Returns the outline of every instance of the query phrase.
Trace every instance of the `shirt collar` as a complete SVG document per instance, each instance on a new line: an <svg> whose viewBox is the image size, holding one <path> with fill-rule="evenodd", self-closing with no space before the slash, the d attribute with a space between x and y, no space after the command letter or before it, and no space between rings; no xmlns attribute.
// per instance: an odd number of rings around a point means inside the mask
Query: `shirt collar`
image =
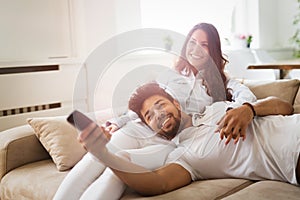
<svg viewBox="0 0 300 200"><path fill-rule="evenodd" d="M202 118L205 114L197 113L193 113L192 116L192 122L193 126L196 126L197 127L203 124L203 121L201 120Z"/></svg>

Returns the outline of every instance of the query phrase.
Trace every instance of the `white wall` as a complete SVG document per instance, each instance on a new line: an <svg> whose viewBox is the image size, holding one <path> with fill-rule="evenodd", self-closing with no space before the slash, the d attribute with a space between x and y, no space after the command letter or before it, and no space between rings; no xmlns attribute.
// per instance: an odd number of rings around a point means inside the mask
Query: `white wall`
<svg viewBox="0 0 300 200"><path fill-rule="evenodd" d="M294 15L297 13L297 0L259 0L259 31L260 37L259 44L260 48L267 49L274 49L290 47L289 39L293 34L296 28L292 23Z"/></svg>
<svg viewBox="0 0 300 200"><path fill-rule="evenodd" d="M78 0L72 1L74 21L73 22L75 27L74 31L77 35L76 42L78 44L78 48L79 56L85 58L98 46L104 42L117 34L125 31L129 31L135 29L140 28L140 17L139 0L132 0L128 1L120 0L84 0L86 1Z"/></svg>
<svg viewBox="0 0 300 200"><path fill-rule="evenodd" d="M278 0L262 0L264 1L259 1L259 22L258 26L259 32L259 47L262 48L266 49L267 48L271 48L276 43L278 36L278 22L277 18L278 8L277 4Z"/></svg>
<svg viewBox="0 0 300 200"><path fill-rule="evenodd" d="M140 4L140 0L132 0L128 1L124 0L115 0L116 10L115 8L116 19L116 23L117 33L121 33L126 31L130 31L141 27L141 21Z"/></svg>
<svg viewBox="0 0 300 200"><path fill-rule="evenodd" d="M294 33L297 27L292 24L294 17L299 10L297 2L297 0L278 0L278 12L277 16L278 24L278 37L279 45L277 46L285 47L289 47L290 45L289 40L288 42L287 37L290 38Z"/></svg>
<svg viewBox="0 0 300 200"><path fill-rule="evenodd" d="M0 62L6 62L46 60L51 60L51 58L84 58L99 45L118 33L135 29L140 28L140 17L139 0L132 0L128 1L120 0L57 0L47 0L43 1L35 0L22 1L18 0L0 0L0 25L1 29L0 34Z"/></svg>
<svg viewBox="0 0 300 200"><path fill-rule="evenodd" d="M20 60L44 60L50 57L80 57L84 59L93 50L100 44L117 34L142 27L141 25L140 0L83 0L49 0L42 3L38 0L30 0L25 2L18 0L0 0L1 4L0 11L0 23L1 27L0 38L0 62L9 60L13 61ZM271 49L285 49L291 46L288 40L297 28L292 25L293 17L297 11L297 0L235 0L239 2L245 1L249 12L246 13L249 19L246 23L249 30L254 35L252 47L256 48Z"/></svg>
<svg viewBox="0 0 300 200"><path fill-rule="evenodd" d="M33 60L50 59L54 57L60 57L67 58L72 56L71 33L68 25L69 23L68 0L46 0L42 1L36 0L29 0L25 1L15 0L0 0L0 25L1 29L0 34L0 61Z"/></svg>
<svg viewBox="0 0 300 200"><path fill-rule="evenodd" d="M114 1L110 1L110 3L106 0L88 0L84 2L84 13L85 25L82 30L85 32L85 37L87 53L91 51L104 41L116 33L116 16L114 11L115 7Z"/></svg>

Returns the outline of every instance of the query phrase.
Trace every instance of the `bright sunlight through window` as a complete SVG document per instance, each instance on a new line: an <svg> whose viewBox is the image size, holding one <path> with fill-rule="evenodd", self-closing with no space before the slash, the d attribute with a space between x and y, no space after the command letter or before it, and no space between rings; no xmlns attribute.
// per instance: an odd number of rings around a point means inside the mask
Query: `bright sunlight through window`
<svg viewBox="0 0 300 200"><path fill-rule="evenodd" d="M191 28L196 24L200 22L204 22L211 23L217 28L220 34L221 40L223 40L230 37L236 27L236 23L232 17L234 8L239 0L185 0L187 1L179 0L141 0L141 23L143 28L160 28L169 29L180 33L186 35Z"/></svg>

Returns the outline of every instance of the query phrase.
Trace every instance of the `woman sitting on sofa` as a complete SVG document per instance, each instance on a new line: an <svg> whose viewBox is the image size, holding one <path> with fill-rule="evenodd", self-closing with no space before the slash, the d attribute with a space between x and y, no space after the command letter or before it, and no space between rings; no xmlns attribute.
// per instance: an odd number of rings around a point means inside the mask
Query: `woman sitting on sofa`
<svg viewBox="0 0 300 200"><path fill-rule="evenodd" d="M245 131L249 121L244 118L252 113L247 106L240 106L246 102L253 102L257 99L248 88L234 80L229 79L224 72L224 68L227 61L222 55L219 35L216 29L213 25L205 23L201 23L194 26L187 36L186 40L182 49L181 56L175 67L176 71L172 70L162 75L156 79L162 85L171 88L178 98L183 109L188 113L199 112L203 112L206 106L212 104L213 102L226 100L235 102L236 109L231 109L220 122L220 131L224 133L231 131L236 143L240 137L245 137ZM99 198L106 199L119 199L123 192L126 186L108 168L102 173L106 166L96 160L88 153L71 171L63 181L56 194L54 199L95 199ZM150 155L153 151L153 144L165 144L162 146L154 146L156 149L161 148L162 156L164 159L172 149L173 151L173 146L168 145L165 140L157 137L148 140L149 136L155 135L150 129L137 120L125 120L127 123L118 123L123 120L119 120L112 124L107 128L115 132L115 124L122 128L112 135L110 143L112 148L116 147L120 150L145 148L144 151ZM154 168L164 165L165 159L158 160L154 159L149 165L144 167ZM138 160L137 164L145 165L145 160ZM136 138L142 138L140 141Z"/></svg>

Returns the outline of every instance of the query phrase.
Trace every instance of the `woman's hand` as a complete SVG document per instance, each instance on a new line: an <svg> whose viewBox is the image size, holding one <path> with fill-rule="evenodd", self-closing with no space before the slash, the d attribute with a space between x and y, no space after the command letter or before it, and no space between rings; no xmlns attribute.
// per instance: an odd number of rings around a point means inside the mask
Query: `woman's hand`
<svg viewBox="0 0 300 200"><path fill-rule="evenodd" d="M105 127L105 129L106 131L111 133L111 134L118 130L119 128L116 124L112 123L111 124Z"/></svg>
<svg viewBox="0 0 300 200"><path fill-rule="evenodd" d="M244 141L246 138L246 131L247 127L252 120L254 116L252 111L250 107L246 105L245 105L229 110L228 110L221 120L217 123L218 127L216 131L220 133L220 139L223 140L225 135L226 139L227 138L225 142L226 146L230 141L232 139L234 139L234 144L236 144L239 140L241 137Z"/></svg>

